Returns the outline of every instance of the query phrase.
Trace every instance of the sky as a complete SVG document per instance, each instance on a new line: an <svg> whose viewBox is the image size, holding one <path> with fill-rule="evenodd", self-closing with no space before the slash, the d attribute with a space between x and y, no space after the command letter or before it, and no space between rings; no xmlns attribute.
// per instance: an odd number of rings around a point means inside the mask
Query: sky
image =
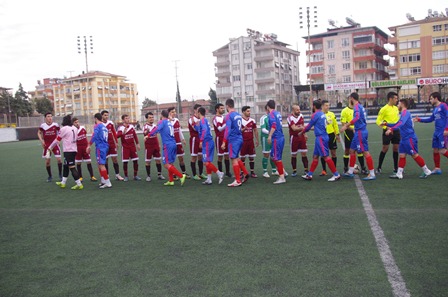
<svg viewBox="0 0 448 297"><path fill-rule="evenodd" d="M38 80L45 78L60 78L74 76L86 70L84 53L78 55L77 36L93 36L93 54L88 55L89 71L97 70L125 76L129 81L137 84L140 102L147 98L161 103L174 101L176 94L176 64L181 97L188 100L207 99L210 88L215 89L215 58L212 53L229 42L229 38L246 36L246 29L250 28L265 33L276 33L279 41L290 44L290 48L301 51L300 63L301 81L306 82L306 45L303 37L307 35L307 29L300 29L299 18L299 7L317 6L318 28L311 28L311 34L323 33L329 28L328 19L336 20L336 26L346 26L345 18L349 17L364 26L376 26L390 35L388 27L407 23L406 13L410 13L417 21L426 17L429 9L445 12L448 2L440 0L418 1L413 0L405 1L378 0L369 2L357 0L333 1L300 1L294 0L259 1L229 0L223 1L207 0L190 0L152 1L130 0L123 1L111 0L85 0L69 1L43 0L0 0L0 86L16 89L21 82L25 90L34 90Z"/></svg>

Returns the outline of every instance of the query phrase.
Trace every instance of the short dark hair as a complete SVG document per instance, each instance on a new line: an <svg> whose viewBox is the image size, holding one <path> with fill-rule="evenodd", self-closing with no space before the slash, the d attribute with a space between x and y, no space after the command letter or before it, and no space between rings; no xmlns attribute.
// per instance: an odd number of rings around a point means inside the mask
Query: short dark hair
<svg viewBox="0 0 448 297"><path fill-rule="evenodd" d="M252 108L249 106L243 106L242 108L242 112L245 112L246 110Z"/></svg>
<svg viewBox="0 0 448 297"><path fill-rule="evenodd" d="M359 97L358 93L354 92L352 93L348 96L354 99L354 100L359 101Z"/></svg>
<svg viewBox="0 0 448 297"><path fill-rule="evenodd" d="M401 99L398 101L403 104L403 106L404 104L407 109L409 105L409 100L405 98Z"/></svg>
<svg viewBox="0 0 448 297"><path fill-rule="evenodd" d="M276 105L274 100L270 99L272 100L270 100L267 102L267 106L271 109L275 109L275 105Z"/></svg>
<svg viewBox="0 0 448 297"><path fill-rule="evenodd" d="M206 110L205 112L205 108L201 106L201 107L198 108L198 112L203 116L205 116Z"/></svg>
<svg viewBox="0 0 448 297"><path fill-rule="evenodd" d="M51 116L52 114L52 112L47 112L44 114L44 118L45 117L50 114Z"/></svg>
<svg viewBox="0 0 448 297"><path fill-rule="evenodd" d="M121 117L122 120L126 119L124 118L129 116L127 114L123 114Z"/></svg>
<svg viewBox="0 0 448 297"><path fill-rule="evenodd" d="M230 98L228 100L227 98L225 105L231 108L234 108L234 100Z"/></svg>
<svg viewBox="0 0 448 297"><path fill-rule="evenodd" d="M398 98L398 94L395 92L390 92L387 94L387 98L388 100L394 98L396 95Z"/></svg>
<svg viewBox="0 0 448 297"><path fill-rule="evenodd" d="M110 112L106 110L102 110L101 112L101 116L102 115L106 113L110 114L108 113Z"/></svg>
<svg viewBox="0 0 448 297"><path fill-rule="evenodd" d="M215 111L221 107L221 106L225 106L221 103L217 103L215 106Z"/></svg>
<svg viewBox="0 0 448 297"><path fill-rule="evenodd" d="M169 117L169 113L168 110L162 110L161 113L162 117L167 118Z"/></svg>
<svg viewBox="0 0 448 297"><path fill-rule="evenodd" d="M73 117L72 119L72 123L75 123L73 122L80 120L76 117Z"/></svg>
<svg viewBox="0 0 448 297"><path fill-rule="evenodd" d="M100 121L102 121L102 114L100 113L95 113L94 118Z"/></svg>
<svg viewBox="0 0 448 297"><path fill-rule="evenodd" d="M169 114L172 110L175 110L175 107L169 107L167 110Z"/></svg>
<svg viewBox="0 0 448 297"><path fill-rule="evenodd" d="M320 100L314 100L313 103L313 107L314 105L315 109L321 109L322 103Z"/></svg>
<svg viewBox="0 0 448 297"><path fill-rule="evenodd" d="M432 98L439 100L437 101L441 101L441 94L438 92L434 92L430 94L430 97L434 97Z"/></svg>
<svg viewBox="0 0 448 297"><path fill-rule="evenodd" d="M153 113L151 112L147 112L145 115L146 120L147 119L149 115L153 115Z"/></svg>
<svg viewBox="0 0 448 297"><path fill-rule="evenodd" d="M66 115L65 117L64 115L62 122L62 126L72 126L72 120L71 115Z"/></svg>
<svg viewBox="0 0 448 297"><path fill-rule="evenodd" d="M194 110L196 110L200 107L202 106L199 104L195 104L193 107Z"/></svg>
<svg viewBox="0 0 448 297"><path fill-rule="evenodd" d="M319 99L322 105L327 104L325 103L329 103L329 101L325 99L321 100Z"/></svg>

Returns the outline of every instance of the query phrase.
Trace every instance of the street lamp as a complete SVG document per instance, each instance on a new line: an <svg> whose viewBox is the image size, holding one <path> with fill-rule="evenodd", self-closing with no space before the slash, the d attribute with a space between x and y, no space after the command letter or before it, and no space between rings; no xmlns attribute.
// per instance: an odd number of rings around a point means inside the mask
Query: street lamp
<svg viewBox="0 0 448 297"><path fill-rule="evenodd" d="M88 52L89 50L92 55L93 53L93 40L91 35L88 39L87 36L78 36L77 37L77 44L78 52L79 54L83 53L81 51L82 47L84 49L86 68L86 73L88 73ZM87 45L88 41L89 38L89 46ZM89 48L90 46L90 50Z"/></svg>
<svg viewBox="0 0 448 297"><path fill-rule="evenodd" d="M310 43L310 27L313 25L315 29L316 28L318 27L317 14L317 6L316 7L315 5L311 11L310 7L306 7L306 19L307 35L308 49L308 53L307 57L309 68L309 72L310 94L310 110L311 109L313 101L312 96L312 89L311 68L310 59L311 55L310 50L311 50ZM304 25L303 17L304 19L303 7L299 7L299 9L300 29L304 29L305 23ZM310 20L311 16L313 19L313 23L314 24L310 24Z"/></svg>

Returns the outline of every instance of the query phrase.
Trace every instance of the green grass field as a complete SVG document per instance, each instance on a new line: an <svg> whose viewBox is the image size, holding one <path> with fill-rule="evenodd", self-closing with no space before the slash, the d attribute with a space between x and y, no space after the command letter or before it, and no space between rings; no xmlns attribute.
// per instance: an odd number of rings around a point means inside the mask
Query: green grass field
<svg viewBox="0 0 448 297"><path fill-rule="evenodd" d="M46 183L46 173L39 143L35 141L0 143L0 296L301 296L394 296L354 180L345 179L335 183L326 182L327 177L316 176L312 182L290 177L284 185L273 185L274 177L251 179L240 188L227 188L228 178L219 186L215 175L213 186L203 186L200 181L187 180L184 186L164 187L161 181L113 182L113 189L99 190L96 184L86 180L83 192L59 188L53 183ZM386 173L373 182L362 182L408 290L412 296L448 296L448 211L447 158L442 158L443 175L432 176L425 180L418 179L421 170L409 156L403 180L392 180L387 177L392 171L392 151L387 154L383 169ZM433 125L416 124L420 150L429 167L433 167L431 144ZM370 125L370 147L376 164L381 145L379 128ZM287 171L291 171L289 148L285 147L284 162ZM256 172L261 175L261 154L258 150ZM146 177L142 151L139 176ZM338 169L342 169L342 149L338 149ZM314 137L310 133L309 148L313 150ZM53 176L58 174L53 160ZM67 185L75 185L71 175Z"/></svg>

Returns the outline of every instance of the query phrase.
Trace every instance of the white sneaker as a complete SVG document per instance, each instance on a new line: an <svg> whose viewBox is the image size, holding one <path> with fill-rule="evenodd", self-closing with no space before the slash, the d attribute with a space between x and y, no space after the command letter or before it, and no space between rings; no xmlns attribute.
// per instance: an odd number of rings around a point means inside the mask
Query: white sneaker
<svg viewBox="0 0 448 297"><path fill-rule="evenodd" d="M147 182L150 182L151 181L151 177L149 175L146 179Z"/></svg>
<svg viewBox="0 0 448 297"><path fill-rule="evenodd" d="M219 180L218 184L221 184L223 180L224 176L224 173L223 172L219 172L217 173Z"/></svg>
<svg viewBox="0 0 448 297"><path fill-rule="evenodd" d="M278 171L274 171L276 172L272 172L271 175L274 176L279 176L279 175Z"/></svg>
<svg viewBox="0 0 448 297"><path fill-rule="evenodd" d="M330 182L332 182L337 181L341 179L341 175L336 175L338 176L333 175L330 179L327 180Z"/></svg>
<svg viewBox="0 0 448 297"><path fill-rule="evenodd" d="M165 177L163 175L159 175L158 178L160 180L165 180Z"/></svg>
<svg viewBox="0 0 448 297"><path fill-rule="evenodd" d="M265 178L269 178L270 177L268 173L269 172L264 172L262 176Z"/></svg>
<svg viewBox="0 0 448 297"><path fill-rule="evenodd" d="M403 174L402 173L398 173L397 171L396 176L398 179L403 179Z"/></svg>
<svg viewBox="0 0 448 297"><path fill-rule="evenodd" d="M104 184L99 187L100 189L111 188L112 186L112 184L110 183L106 184Z"/></svg>
<svg viewBox="0 0 448 297"><path fill-rule="evenodd" d="M124 181L124 178L122 177L118 174L116 174L116 180L123 181Z"/></svg>
<svg viewBox="0 0 448 297"><path fill-rule="evenodd" d="M241 186L242 183L238 183L236 180L230 184L228 184L228 187L236 187Z"/></svg>
<svg viewBox="0 0 448 297"><path fill-rule="evenodd" d="M285 178L280 177L274 182L272 183L275 184L279 184L286 183L286 182Z"/></svg>
<svg viewBox="0 0 448 297"><path fill-rule="evenodd" d="M284 169L284 176L287 177L288 175L288 174Z"/></svg>

